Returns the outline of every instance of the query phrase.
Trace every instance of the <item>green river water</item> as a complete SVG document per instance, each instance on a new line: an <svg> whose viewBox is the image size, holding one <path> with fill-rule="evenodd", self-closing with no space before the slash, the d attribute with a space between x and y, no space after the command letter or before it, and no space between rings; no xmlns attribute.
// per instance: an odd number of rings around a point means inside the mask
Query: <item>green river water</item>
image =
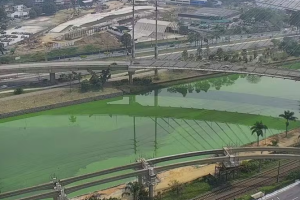
<svg viewBox="0 0 300 200"><path fill-rule="evenodd" d="M150 158L192 151L221 148L230 145L241 145L256 141L256 137L251 134L249 127L258 120L262 120L269 128L267 132L268 136L282 132L285 128L284 121L277 117L285 110L294 111L299 118L300 82L263 77L231 75L222 77L198 81L157 90L142 94L122 97L72 106L0 120L0 190L3 192L31 186L50 181L52 177L64 178L97 171L134 162L139 157ZM94 187L70 195L72 196L93 191L119 183L123 181ZM291 129L300 126L299 122L291 122Z"/></svg>

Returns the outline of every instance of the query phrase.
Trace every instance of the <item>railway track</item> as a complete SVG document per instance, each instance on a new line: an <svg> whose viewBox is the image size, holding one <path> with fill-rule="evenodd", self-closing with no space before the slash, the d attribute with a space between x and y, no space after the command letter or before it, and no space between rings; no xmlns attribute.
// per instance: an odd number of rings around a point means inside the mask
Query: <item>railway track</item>
<svg viewBox="0 0 300 200"><path fill-rule="evenodd" d="M238 181L230 185L227 185L198 197L191 199L194 200L227 200L232 199L245 193L256 189L259 187L274 183L277 181L278 167L277 167L270 169L256 175L250 178L245 179L240 181ZM286 163L281 165L280 168L279 177L282 177L286 175L290 172L300 169L300 166L299 161L290 161Z"/></svg>

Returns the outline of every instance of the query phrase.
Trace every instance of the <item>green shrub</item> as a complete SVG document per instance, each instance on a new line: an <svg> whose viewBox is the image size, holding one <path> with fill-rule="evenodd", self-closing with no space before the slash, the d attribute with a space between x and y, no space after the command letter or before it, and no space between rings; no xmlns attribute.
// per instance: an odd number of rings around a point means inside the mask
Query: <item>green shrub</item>
<svg viewBox="0 0 300 200"><path fill-rule="evenodd" d="M14 94L17 95L24 93L23 92L23 88L17 88L14 90Z"/></svg>
<svg viewBox="0 0 300 200"><path fill-rule="evenodd" d="M80 55L80 58L85 59L83 58L87 58L87 55Z"/></svg>
<svg viewBox="0 0 300 200"><path fill-rule="evenodd" d="M92 86L91 83L87 80L85 80L81 82L80 85L81 92L89 92L87 91L91 90Z"/></svg>
<svg viewBox="0 0 300 200"><path fill-rule="evenodd" d="M134 78L133 79L133 83L137 85L150 85L152 82L152 78L150 77L140 78L136 77Z"/></svg>

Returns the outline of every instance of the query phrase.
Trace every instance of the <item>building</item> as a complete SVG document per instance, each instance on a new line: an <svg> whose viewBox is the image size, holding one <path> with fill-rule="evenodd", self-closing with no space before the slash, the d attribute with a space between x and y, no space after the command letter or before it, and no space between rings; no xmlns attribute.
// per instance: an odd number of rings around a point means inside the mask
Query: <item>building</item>
<svg viewBox="0 0 300 200"><path fill-rule="evenodd" d="M53 1L57 4L55 5L67 5L71 4L71 0L55 0ZM35 2L34 2L36 5L40 5L47 1L48 0L35 0Z"/></svg>
<svg viewBox="0 0 300 200"><path fill-rule="evenodd" d="M227 23L232 21L230 20L234 17L239 15L239 12L234 10L225 9L217 8L209 8L203 7L205 8L200 8L196 11L192 13L179 13L178 16L180 20L185 21L190 21L188 22L194 21L198 21L204 23Z"/></svg>
<svg viewBox="0 0 300 200"><path fill-rule="evenodd" d="M9 17L13 18L17 18L28 17L29 15L29 9L24 5L15 5L17 6L13 6L13 12L8 15Z"/></svg>
<svg viewBox="0 0 300 200"><path fill-rule="evenodd" d="M141 38L155 38L155 29L156 31L155 22L156 24L155 20L145 19L141 19L137 21L135 25L135 39L142 40L144 40ZM157 26L158 32L158 39L162 39L166 38L168 32L169 33L175 33L173 32L177 31L177 24L173 22L163 21L158 21L158 28Z"/></svg>

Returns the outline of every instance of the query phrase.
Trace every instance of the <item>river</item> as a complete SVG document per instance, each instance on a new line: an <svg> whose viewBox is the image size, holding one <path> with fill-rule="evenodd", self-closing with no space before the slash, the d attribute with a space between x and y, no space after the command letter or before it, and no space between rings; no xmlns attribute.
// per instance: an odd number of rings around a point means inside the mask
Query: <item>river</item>
<svg viewBox="0 0 300 200"><path fill-rule="evenodd" d="M145 93L66 107L4 120L0 120L0 190L4 192L50 181L52 177L63 178L79 175L130 163L141 157L146 158L156 157L192 151L221 148L225 146L237 146L256 141L256 135L251 135L250 126L260 120L268 126L267 136L285 131L285 122L277 117L285 110L294 111L299 118L300 82L265 77L230 75L222 77L208 79L174 86ZM72 195L72 196L101 189L112 184L90 188ZM300 126L298 122L291 122L291 127Z"/></svg>

